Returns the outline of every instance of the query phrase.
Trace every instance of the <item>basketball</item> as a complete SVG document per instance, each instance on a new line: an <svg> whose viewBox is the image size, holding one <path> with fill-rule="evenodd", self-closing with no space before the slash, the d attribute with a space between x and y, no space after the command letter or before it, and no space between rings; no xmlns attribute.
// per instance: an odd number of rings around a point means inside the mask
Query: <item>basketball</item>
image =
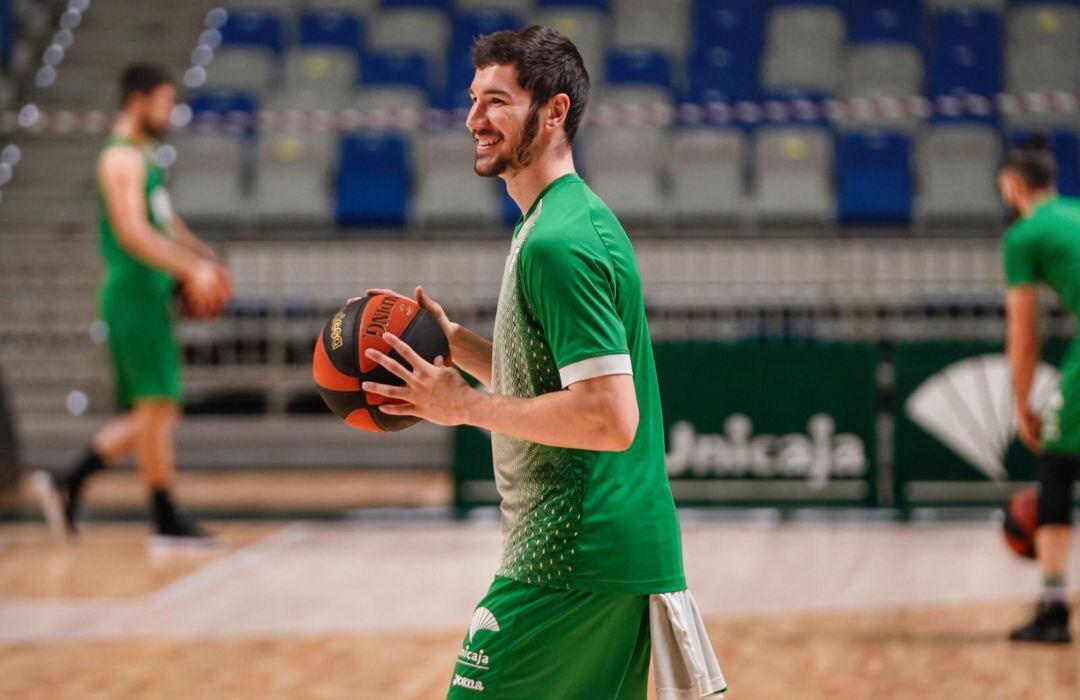
<svg viewBox="0 0 1080 700"><path fill-rule="evenodd" d="M1032 559L1036 558L1035 533L1038 522L1038 496L1034 487L1014 493L1009 499L1006 505L1003 526L1004 535L1007 546L1017 554L1023 557Z"/></svg>
<svg viewBox="0 0 1080 700"><path fill-rule="evenodd" d="M358 429L376 432L400 431L421 420L412 416L394 416L385 413L378 407L399 401L361 391L361 382L368 381L391 385L402 385L403 381L366 356L366 350L376 349L396 360L408 369L412 368L382 337L384 332L390 332L412 347L420 356L430 362L441 356L446 364L450 363L448 340L434 318L414 301L404 297L379 294L349 300L324 326L316 341L313 362L313 377L323 400L333 413Z"/></svg>

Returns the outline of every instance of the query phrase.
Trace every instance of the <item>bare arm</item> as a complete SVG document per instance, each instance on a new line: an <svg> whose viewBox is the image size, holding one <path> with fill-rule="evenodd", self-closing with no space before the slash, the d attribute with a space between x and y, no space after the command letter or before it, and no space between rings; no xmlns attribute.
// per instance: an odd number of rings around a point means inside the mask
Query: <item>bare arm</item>
<svg viewBox="0 0 1080 700"><path fill-rule="evenodd" d="M201 257L220 263L221 261L216 252L191 230L183 220L178 216L174 214L170 230L174 240L194 252Z"/></svg>
<svg viewBox="0 0 1080 700"><path fill-rule="evenodd" d="M454 323L452 332L448 335L453 363L477 379L485 386L490 388L492 384L491 374L492 370L492 342L459 324Z"/></svg>
<svg viewBox="0 0 1080 700"><path fill-rule="evenodd" d="M468 387L457 371L438 363L428 363L397 337L385 333L384 338L413 367L411 371L388 356L375 350L368 350L368 356L405 381L405 387L364 382L364 390L408 402L403 405L383 405L380 410L395 415L415 415L441 425L468 424L535 443L567 448L609 451L623 451L631 445L637 432L639 416L633 379L630 375L607 375L577 382L562 390L531 398L520 398L488 394Z"/></svg>
<svg viewBox="0 0 1080 700"><path fill-rule="evenodd" d="M1038 292L1034 285L1021 285L1008 288L1006 299L1007 337L1006 349L1012 377L1016 411L1021 439L1030 448L1037 451L1039 446L1038 429L1038 417L1031 413L1028 403L1035 372L1040 356L1040 346L1038 334Z"/></svg>
<svg viewBox="0 0 1080 700"><path fill-rule="evenodd" d="M476 392L463 422L531 442L560 447L594 450L621 451L629 448L636 434L639 418L634 384L631 375L609 375L577 382L564 390L526 399Z"/></svg>
<svg viewBox="0 0 1080 700"><path fill-rule="evenodd" d="M160 234L149 224L143 190L146 174L144 158L134 147L115 146L104 153L99 161L98 170L108 217L116 234L118 243L131 255L147 265L169 273L175 277L185 279L194 275L202 260L195 252Z"/></svg>

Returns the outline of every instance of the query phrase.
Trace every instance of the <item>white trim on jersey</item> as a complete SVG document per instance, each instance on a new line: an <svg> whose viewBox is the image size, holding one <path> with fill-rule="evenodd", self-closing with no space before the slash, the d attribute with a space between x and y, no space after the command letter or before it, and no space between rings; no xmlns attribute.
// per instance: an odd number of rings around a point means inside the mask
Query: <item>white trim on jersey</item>
<svg viewBox="0 0 1080 700"><path fill-rule="evenodd" d="M615 354L590 358L569 364L559 370L560 377L563 389L574 383L597 377L612 375L633 375L631 359L629 354Z"/></svg>

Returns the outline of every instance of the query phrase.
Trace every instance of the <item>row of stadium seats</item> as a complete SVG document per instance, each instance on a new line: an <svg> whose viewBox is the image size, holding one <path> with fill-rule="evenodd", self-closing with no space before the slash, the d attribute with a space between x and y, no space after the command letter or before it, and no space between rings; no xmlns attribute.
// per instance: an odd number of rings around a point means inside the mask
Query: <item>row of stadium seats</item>
<svg viewBox="0 0 1080 700"><path fill-rule="evenodd" d="M704 225L747 220L765 225L909 225L913 220L941 226L993 225L1001 217L994 177L1003 144L999 131L983 124L929 125L914 139L899 131L850 131L835 137L828 130L812 127L763 127L749 136L739 129L591 128L579 140L579 164L590 184L626 223ZM485 231L516 218L518 211L502 193L502 184L472 175L473 143L462 130L418 132L411 140L402 134L370 131L347 134L301 132L251 137L219 131L193 131L177 136L178 164L171 185L179 212L203 224L256 223L269 227L336 223L343 227L399 228L403 226L444 229L462 225ZM1074 132L1054 132L1052 141L1060 163L1060 188L1066 194L1080 194L1080 141ZM1006 145L1027 137L1014 131L1006 137Z"/></svg>
<svg viewBox="0 0 1080 700"><path fill-rule="evenodd" d="M207 69L207 85L251 89L275 106L347 106L355 86L398 86L437 106L461 106L472 72L468 50L475 35L534 22L559 28L577 43L598 86L649 88L657 100L734 101L789 94L832 95L994 94L1005 88L1016 91L1080 89L1080 7L1071 2L1014 3L1005 16L985 2L935 2L935 12L924 13L918 0L861 0L857 2L762 2L758 0L613 0L609 13L606 2L542 1L530 9L520 2L458 3L456 12L448 12L454 3L388 0L364 14L342 8L342 3L311 3L292 20L292 14L234 7L221 29L221 43ZM474 9L480 3L500 9Z"/></svg>

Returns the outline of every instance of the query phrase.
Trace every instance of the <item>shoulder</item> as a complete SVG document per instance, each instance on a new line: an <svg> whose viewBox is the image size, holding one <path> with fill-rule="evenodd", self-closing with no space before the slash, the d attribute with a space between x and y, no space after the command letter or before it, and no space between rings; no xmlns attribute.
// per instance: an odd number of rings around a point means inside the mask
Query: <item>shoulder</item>
<svg viewBox="0 0 1080 700"><path fill-rule="evenodd" d="M123 143L108 144L102 151L98 163L98 171L104 177L130 176L137 175L145 171L145 157L134 145Z"/></svg>
<svg viewBox="0 0 1080 700"><path fill-rule="evenodd" d="M552 258L585 257L610 260L612 243L611 223L618 225L610 211L583 181L579 181L550 193L542 200L537 218L522 247L522 255L546 259Z"/></svg>

